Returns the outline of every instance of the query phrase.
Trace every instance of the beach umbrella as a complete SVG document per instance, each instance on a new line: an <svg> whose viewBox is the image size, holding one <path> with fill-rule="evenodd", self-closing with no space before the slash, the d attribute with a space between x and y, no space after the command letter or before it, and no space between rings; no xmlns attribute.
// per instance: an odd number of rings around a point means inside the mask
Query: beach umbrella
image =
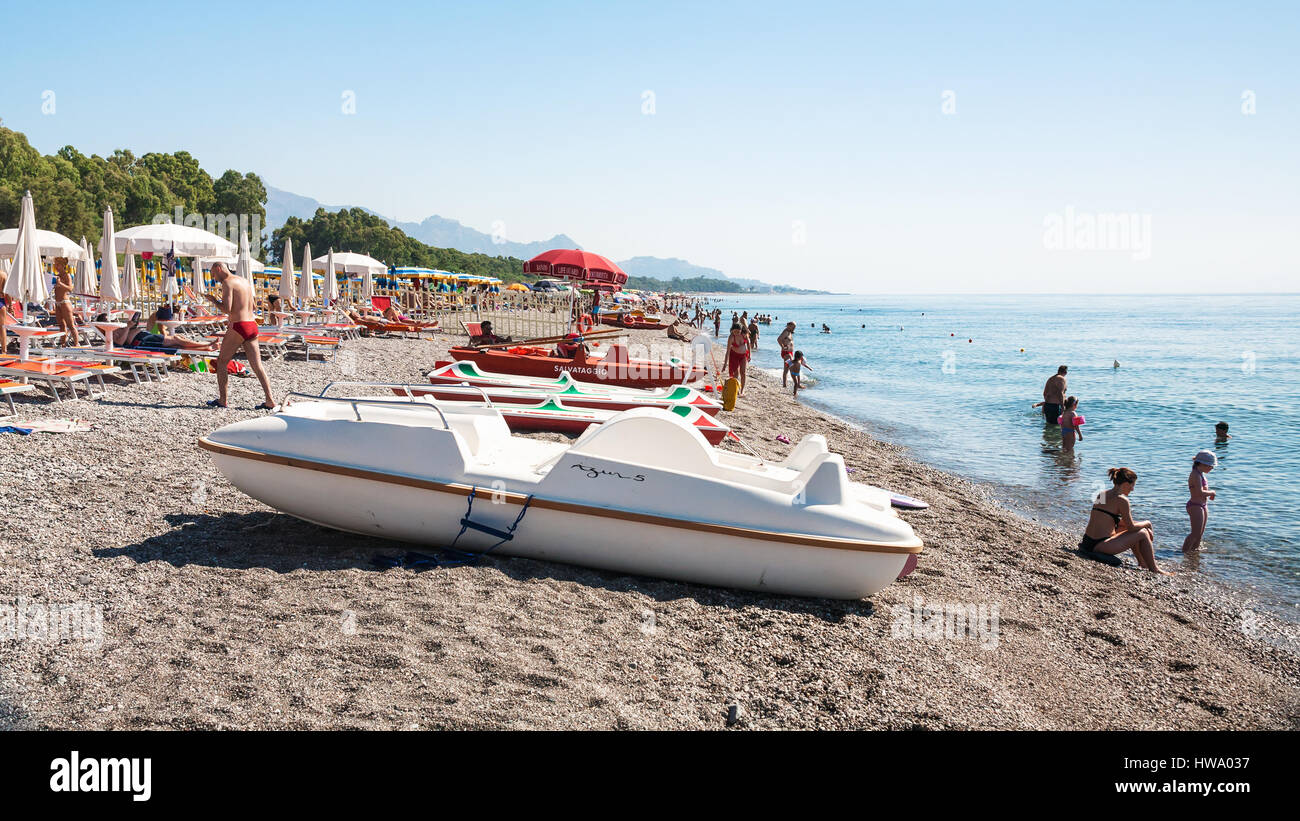
<svg viewBox="0 0 1300 821"><path fill-rule="evenodd" d="M278 294L287 306L295 297L295 274L293 264L291 240L286 238Z"/></svg>
<svg viewBox="0 0 1300 821"><path fill-rule="evenodd" d="M202 258L196 257L192 259L191 268L190 287L196 295L201 293L206 290L203 272L204 262Z"/></svg>
<svg viewBox="0 0 1300 821"><path fill-rule="evenodd" d="M384 263L364 254L352 252L340 252L334 254L336 270L346 274L363 274L368 269L375 275L384 275L388 269ZM328 260L328 256L323 256L313 261L318 264L324 265Z"/></svg>
<svg viewBox="0 0 1300 821"><path fill-rule="evenodd" d="M547 276L555 276L583 282L620 286L626 283L627 275L616 263L598 254L577 249L554 249L535 256L524 264L523 272Z"/></svg>
<svg viewBox="0 0 1300 821"><path fill-rule="evenodd" d="M297 296L302 308L306 308L308 304L315 296L314 284L312 274L313 263L310 253L310 243L304 243L303 260L303 266L301 274L298 278Z"/></svg>
<svg viewBox="0 0 1300 821"><path fill-rule="evenodd" d="M76 262L75 274L73 284L73 292L79 294L90 294L92 290L92 282L94 274L94 266L93 257L90 253L86 238L83 235L80 246L84 257Z"/></svg>
<svg viewBox="0 0 1300 821"><path fill-rule="evenodd" d="M239 255L236 268L237 275L243 278L252 286L253 284L253 278L250 249L248 236L246 231L241 232L239 248Z"/></svg>
<svg viewBox="0 0 1300 821"><path fill-rule="evenodd" d="M178 256L213 258L234 258L238 252L236 245L220 236L196 227L166 223L152 223L125 229L114 236L115 250L121 254L129 241L138 251L158 253L167 250Z"/></svg>
<svg viewBox="0 0 1300 821"><path fill-rule="evenodd" d="M84 252L81 246L72 240L53 231L33 229L38 257L49 259L65 257L70 261L82 260ZM0 229L0 256L14 256L19 229Z"/></svg>
<svg viewBox="0 0 1300 821"><path fill-rule="evenodd" d="M106 209L103 220L103 231L100 245L101 261L100 272L99 295L102 300L112 302L121 302L123 297L118 277L114 239L114 219L111 207ZM129 265L131 253L128 247L127 254Z"/></svg>
<svg viewBox="0 0 1300 821"><path fill-rule="evenodd" d="M13 262L4 293L24 306L29 302L42 303L49 295L45 272L42 267L34 217L34 203L28 191L21 201L20 221L13 247Z"/></svg>
<svg viewBox="0 0 1300 821"><path fill-rule="evenodd" d="M368 268L362 272L361 292L362 300L368 303L374 295L373 272Z"/></svg>
<svg viewBox="0 0 1300 821"><path fill-rule="evenodd" d="M338 290L337 281L335 275L335 261L332 247L327 254L324 282L322 290L322 300L325 305L338 300Z"/></svg>
<svg viewBox="0 0 1300 821"><path fill-rule="evenodd" d="M128 243L125 254L125 263L122 278L122 284L117 299L129 304L140 298L140 291L138 271L135 261L135 254L132 246ZM117 278L116 272L114 274L115 283Z"/></svg>

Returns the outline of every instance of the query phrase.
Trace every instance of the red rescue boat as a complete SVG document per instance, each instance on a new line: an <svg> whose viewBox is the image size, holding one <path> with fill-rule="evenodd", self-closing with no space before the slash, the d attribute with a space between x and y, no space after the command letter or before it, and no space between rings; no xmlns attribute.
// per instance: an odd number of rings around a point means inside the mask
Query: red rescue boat
<svg viewBox="0 0 1300 821"><path fill-rule="evenodd" d="M472 362L484 370L499 373L551 378L566 372L579 381L642 388L666 387L677 384L684 384L705 377L705 369L678 360L631 359L625 345L612 344L603 356L592 356L581 347L573 358L553 356L544 348L516 347L502 350L453 347L448 353L455 361Z"/></svg>

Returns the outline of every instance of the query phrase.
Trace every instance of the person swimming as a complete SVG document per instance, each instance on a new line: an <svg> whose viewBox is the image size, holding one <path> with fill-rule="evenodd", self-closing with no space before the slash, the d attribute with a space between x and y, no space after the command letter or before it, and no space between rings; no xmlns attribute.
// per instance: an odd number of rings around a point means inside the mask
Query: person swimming
<svg viewBox="0 0 1300 821"><path fill-rule="evenodd" d="M1215 428L1216 442L1225 442L1233 437L1228 433L1229 429L1229 425L1226 421L1221 421L1216 424Z"/></svg>
<svg viewBox="0 0 1300 821"><path fill-rule="evenodd" d="M1129 497L1135 487L1136 473L1127 466L1109 469L1108 474L1113 486L1110 491L1104 491L1091 509L1089 519L1079 545L1080 550L1114 556L1131 549L1141 568L1163 575L1174 575L1170 572L1160 570L1155 560L1153 527L1150 521L1134 522Z"/></svg>
<svg viewBox="0 0 1300 821"><path fill-rule="evenodd" d="M1208 520L1208 501L1216 499L1216 491L1210 490L1205 474L1214 469L1217 464L1217 458L1213 452L1201 449L1194 458L1191 472L1188 477L1190 498L1185 507L1190 519L1191 529L1183 544L1183 552L1190 552L1199 549Z"/></svg>

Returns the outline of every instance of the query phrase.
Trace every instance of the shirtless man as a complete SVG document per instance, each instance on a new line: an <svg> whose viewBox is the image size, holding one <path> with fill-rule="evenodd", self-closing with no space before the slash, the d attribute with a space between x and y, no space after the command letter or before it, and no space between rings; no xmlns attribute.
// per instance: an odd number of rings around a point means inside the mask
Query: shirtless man
<svg viewBox="0 0 1300 821"><path fill-rule="evenodd" d="M214 263L211 273L216 282L223 286L223 296L219 299L209 294L203 295L228 316L228 329L222 340L218 359L215 365L220 398L207 402L212 407L227 407L228 364L242 347L247 357L249 367L257 377L265 394L265 401L257 409L273 409L275 405L268 377L260 357L260 349L257 342L258 332L252 309L254 298L251 287L243 278L233 276L223 263Z"/></svg>
<svg viewBox="0 0 1300 821"><path fill-rule="evenodd" d="M780 349L783 362L783 388L786 387L794 351L793 337L796 326L794 322L787 322L785 328L777 338Z"/></svg>
<svg viewBox="0 0 1300 821"><path fill-rule="evenodd" d="M1058 368L1057 373L1048 379L1043 390L1043 414L1048 425L1056 425L1067 394L1067 385L1066 374L1068 370L1067 366L1063 365Z"/></svg>

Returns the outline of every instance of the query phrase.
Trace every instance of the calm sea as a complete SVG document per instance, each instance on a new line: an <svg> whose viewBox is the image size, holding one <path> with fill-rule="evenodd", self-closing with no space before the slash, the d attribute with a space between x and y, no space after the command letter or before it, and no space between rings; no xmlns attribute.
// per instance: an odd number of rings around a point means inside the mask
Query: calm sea
<svg viewBox="0 0 1300 821"><path fill-rule="evenodd" d="M797 321L796 346L807 356L815 382L801 399L858 422L880 438L906 446L922 461L994 486L1013 509L1081 533L1094 492L1107 486L1106 469L1128 465L1140 475L1132 500L1136 517L1154 522L1159 560L1179 563L1182 570L1210 574L1253 592L1260 604L1300 618L1300 299L1300 295L1228 296L1048 296L946 297L739 296L722 299L725 335L731 309L776 314L772 326L763 326L754 365L781 373L776 337L786 321ZM1201 555L1185 560L1180 548L1187 531L1187 477L1196 451L1214 449L1220 462L1207 478L1216 491ZM1069 392L1079 397L1085 437L1072 454L1062 450L1059 429L1044 426L1037 403L1044 383L1060 364L1069 365ZM1216 444L1214 424L1228 421L1232 440Z"/></svg>

